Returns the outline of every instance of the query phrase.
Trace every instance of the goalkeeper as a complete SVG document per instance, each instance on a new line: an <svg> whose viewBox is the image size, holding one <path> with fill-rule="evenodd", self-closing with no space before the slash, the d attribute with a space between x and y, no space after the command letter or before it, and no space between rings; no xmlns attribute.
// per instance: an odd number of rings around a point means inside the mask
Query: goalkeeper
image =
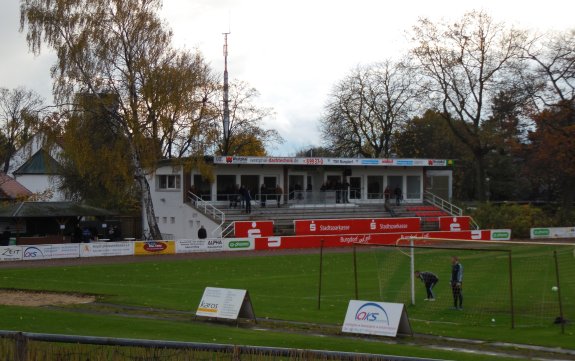
<svg viewBox="0 0 575 361"><path fill-rule="evenodd" d="M415 271L415 276L421 280L424 283L427 294L427 298L425 298L425 301L435 301L435 298L433 292L433 288L437 283L439 280L437 276L431 272L425 272Z"/></svg>

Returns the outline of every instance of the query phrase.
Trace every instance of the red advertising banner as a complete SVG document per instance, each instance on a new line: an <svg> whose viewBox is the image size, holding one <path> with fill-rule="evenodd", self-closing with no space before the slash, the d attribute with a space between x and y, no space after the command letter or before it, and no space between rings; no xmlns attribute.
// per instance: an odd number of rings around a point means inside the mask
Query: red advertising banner
<svg viewBox="0 0 575 361"><path fill-rule="evenodd" d="M361 234L384 233L411 232L417 232L421 230L420 225L420 218L414 217L403 217L399 218L384 218L344 219L322 219L300 220L295 220L294 223L295 234L299 236L308 235L323 235L346 234Z"/></svg>
<svg viewBox="0 0 575 361"><path fill-rule="evenodd" d="M452 232L459 231L466 231L471 230L471 225L470 217L466 216L454 217L456 216L447 216L443 217L439 217L439 227L441 231L448 231Z"/></svg>
<svg viewBox="0 0 575 361"><path fill-rule="evenodd" d="M274 232L274 221L234 221L234 231L235 237L239 238L244 237L266 237L273 236Z"/></svg>
<svg viewBox="0 0 575 361"><path fill-rule="evenodd" d="M470 231L446 232L445 231L427 232L383 233L361 234L329 235L282 236L255 238L255 250L291 249L320 248L323 243L323 247L341 247L352 246L356 244L389 245L394 245L399 239L407 237L414 237L465 240L479 240L488 241L492 239L492 230L474 230ZM407 245L410 243L406 240L400 245Z"/></svg>

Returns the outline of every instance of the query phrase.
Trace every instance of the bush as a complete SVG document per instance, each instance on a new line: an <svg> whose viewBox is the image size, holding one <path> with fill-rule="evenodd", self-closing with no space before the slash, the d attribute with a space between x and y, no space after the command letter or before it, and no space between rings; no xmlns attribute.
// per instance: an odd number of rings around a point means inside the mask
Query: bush
<svg viewBox="0 0 575 361"><path fill-rule="evenodd" d="M480 205L477 209L473 211L472 216L481 227L486 229L511 228L513 238L530 238L530 228L537 227L547 227L555 225L551 217L546 214L542 209L528 204L523 205L519 204L496 204L488 202Z"/></svg>

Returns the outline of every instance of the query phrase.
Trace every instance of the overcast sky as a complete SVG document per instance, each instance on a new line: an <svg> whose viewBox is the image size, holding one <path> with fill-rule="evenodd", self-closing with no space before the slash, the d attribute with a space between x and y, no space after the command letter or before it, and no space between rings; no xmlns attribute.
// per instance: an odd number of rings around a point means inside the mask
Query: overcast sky
<svg viewBox="0 0 575 361"><path fill-rule="evenodd" d="M223 72L223 33L228 31L228 67L230 79L245 81L260 92L259 105L275 109L276 117L266 122L265 127L277 129L286 141L284 145L270 151L275 155L291 156L303 148L322 145L317 125L332 87L357 65L398 58L408 50L405 32L411 29L419 17L434 19L459 19L468 10L484 10L497 20L521 27L542 30L552 29L563 30L575 28L575 1L567 0L526 1L522 0L484 0L475 2L463 0L420 0L404 1L360 0L164 0L162 16L173 30L175 47L199 50L216 71ZM44 96L46 103L52 104L50 70L56 58L47 51L37 58L28 52L24 34L19 33L19 0L0 0L0 87L11 88L22 86L32 89Z"/></svg>

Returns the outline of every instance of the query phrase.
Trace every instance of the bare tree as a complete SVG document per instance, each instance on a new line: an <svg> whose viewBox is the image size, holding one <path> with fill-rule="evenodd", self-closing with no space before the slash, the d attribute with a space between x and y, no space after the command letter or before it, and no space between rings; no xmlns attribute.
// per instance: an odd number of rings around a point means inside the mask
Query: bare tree
<svg viewBox="0 0 575 361"><path fill-rule="evenodd" d="M460 21L452 23L441 22L435 23L428 19L420 19L413 29L413 40L417 45L411 52L419 62L421 70L427 78L426 89L438 109L456 136L467 146L474 156L476 196L479 200L486 197L484 156L491 150L491 145L486 140L482 126L483 122L491 116L490 112L493 99L500 92L516 86L516 81L512 76L517 65L526 36L525 32L506 27L503 23L497 23L485 13L473 11L465 14Z"/></svg>
<svg viewBox="0 0 575 361"><path fill-rule="evenodd" d="M274 117L273 109L262 107L256 104L256 99L259 95L258 91L254 88L250 87L246 82L238 81L234 81L230 84L229 91L229 103L230 115L228 139L223 138L223 128L220 127L220 141L217 147L216 153L224 155L246 155L261 156L266 154L265 147L284 142L276 129L265 129L262 124L265 119ZM217 107L221 110L220 119L223 119L223 107Z"/></svg>
<svg viewBox="0 0 575 361"><path fill-rule="evenodd" d="M2 172L6 173L9 171L12 158L17 149L25 143L34 133L38 126L41 117L39 113L43 108L43 101L41 97L33 91L21 87L11 90L4 88L0 88L0 134L2 149L0 150L1 160L3 164Z"/></svg>
<svg viewBox="0 0 575 361"><path fill-rule="evenodd" d="M563 32L552 32L536 36L525 46L523 56L526 66L520 68L522 77L525 81L524 85L532 98L535 111L541 111L543 107L555 106L561 103L566 104L575 102L575 30Z"/></svg>
<svg viewBox="0 0 575 361"><path fill-rule="evenodd" d="M344 79L336 85L325 108L325 113L320 127L324 138L325 146L340 156L389 157L391 153L393 135L397 128L411 116L416 107L416 100L419 94L419 87L417 74L408 62L395 62L387 61L366 66L359 66L355 69Z"/></svg>

